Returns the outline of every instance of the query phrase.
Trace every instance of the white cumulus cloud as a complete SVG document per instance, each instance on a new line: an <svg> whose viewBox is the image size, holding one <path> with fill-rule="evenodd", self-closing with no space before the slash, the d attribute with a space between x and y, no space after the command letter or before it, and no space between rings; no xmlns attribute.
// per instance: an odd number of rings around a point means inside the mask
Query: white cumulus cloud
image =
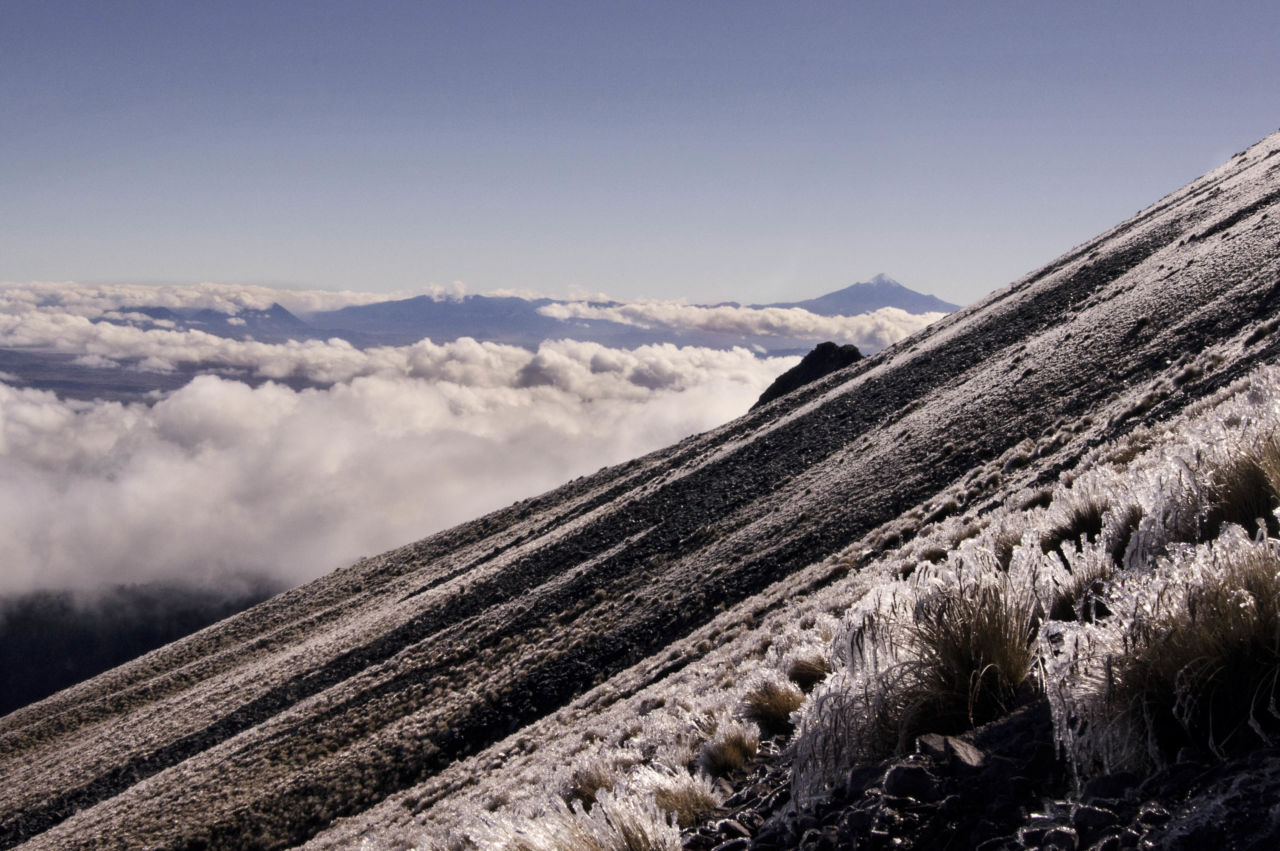
<svg viewBox="0 0 1280 851"><path fill-rule="evenodd" d="M539 308L539 312L551 318L604 320L648 328L660 326L743 337L751 335L825 339L854 344L866 351L878 350L894 343L944 316L940 313L911 314L897 308L887 307L867 314L831 317L816 314L800 308L713 306L697 306L678 301L640 301L625 303L603 304L578 301L551 304Z"/></svg>
<svg viewBox="0 0 1280 851"><path fill-rule="evenodd" d="M390 295L304 292L209 284L179 287L0 283L0 348L62 353L80 368L122 369L199 375L179 389L135 403L73 401L22 385L21 374L0 375L0 552L6 554L0 593L160 579L208 582L243 573L263 573L289 583L305 581L359 557L412 541L584 474L656 449L740 415L795 358L760 359L744 348L721 350L660 344L625 350L573 340L545 341L535 350L471 339L361 349L341 339L269 343L225 338L147 317L142 308L213 309L230 315L279 303L301 313L394 298ZM941 315L913 316L891 308L856 317L823 317L800 309L697 307L678 302L596 303L577 301L550 305L543 312L567 320L591 318L725 334L851 341L868 350L886 346ZM438 299L464 294L461 285L430 291Z"/></svg>
<svg viewBox="0 0 1280 851"><path fill-rule="evenodd" d="M295 390L273 381L256 386L205 374L153 404L63 400L48 392L0 383L0 549L6 554L0 594L40 587L88 587L102 583L176 578L204 582L250 571L297 583L384 549L403 544L604 466L655 449L743 413L765 386L795 359L760 360L743 349L724 351L658 345L627 351L568 341L545 343L536 352L470 340L361 352L344 344L244 344L200 334L100 326L63 313L64 319L43 325L52 339L98 358L144 357L166 362L198 357L201 363L237 363L262 375L303 374L336 382L327 388Z"/></svg>
<svg viewBox="0 0 1280 851"><path fill-rule="evenodd" d="M208 309L232 315L244 310L265 310L275 302L296 313L304 314L421 295L429 295L436 298L455 297L466 294L465 286L456 282L448 286L431 285L414 292L384 293L367 293L347 291L287 290L251 285L204 283L191 285L87 284L72 282L0 282L0 313L22 312L40 308L92 318L143 307L160 307L176 310Z"/></svg>

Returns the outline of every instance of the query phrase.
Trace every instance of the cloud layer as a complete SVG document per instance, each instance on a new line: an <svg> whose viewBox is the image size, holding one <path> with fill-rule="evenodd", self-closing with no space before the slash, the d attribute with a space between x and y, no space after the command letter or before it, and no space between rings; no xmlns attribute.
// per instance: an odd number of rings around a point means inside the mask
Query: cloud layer
<svg viewBox="0 0 1280 851"><path fill-rule="evenodd" d="M621 304L599 304L583 302L556 303L539 308L540 314L559 319L589 319L604 320L649 328L657 326L737 336L771 336L825 340L856 344L865 351L880 350L943 317L942 313L911 314L898 308L886 307L871 313L847 317L818 315L800 308L757 308L726 306L696 306L677 301L638 301Z"/></svg>
<svg viewBox="0 0 1280 851"><path fill-rule="evenodd" d="M567 340L545 342L536 350L472 340L360 349L340 339L272 343L228 339L138 313L142 308L209 309L230 315L279 303L301 314L405 296L297 291L209 284L169 287L40 283L0 285L0 348L73 354L77 365L112 370L201 373L185 386L144 403L70 401L23 385L19 375L0 375L0 594L156 579L216 583L254 572L293 584L555 486L575 476L654 450L743 413L769 383L797 359L759 359L748 351L650 345L627 351ZM584 300L552 304L543 312L568 321L586 318L731 335L849 340L866 349L882 348L937 318L888 309L857 317L822 317L797 308L696 307L677 302L593 303ZM463 295L461 285L428 292L439 299Z"/></svg>
<svg viewBox="0 0 1280 851"><path fill-rule="evenodd" d="M743 413L763 388L795 359L759 360L747 352L653 346L627 351L568 341L545 343L537 352L469 340L363 352L335 342L273 346L224 340L198 332L148 331L93 323L70 314L29 312L0 330L0 340L27 339L113 361L126 356L160 364L189 359L209 366L230 362L261 376L302 375L334 383L327 388L296 390L271 381L256 387L215 375L203 375L152 405L60 400L52 393L0 383L0 548L5 554L0 593L171 578L214 583L234 574L252 571L299 583L365 555L408 542L596 469L662 446Z"/></svg>
<svg viewBox="0 0 1280 851"><path fill-rule="evenodd" d="M308 313L426 294L441 297L464 294L465 288L460 283L447 287L434 285L412 293L364 293L348 291L286 290L258 286L205 283L191 285L87 284L68 282L0 282L0 313L18 313L41 309L96 319L112 311L127 311L131 308L162 307L174 310L208 309L227 314L234 314L247 309L265 310L275 302L296 313Z"/></svg>

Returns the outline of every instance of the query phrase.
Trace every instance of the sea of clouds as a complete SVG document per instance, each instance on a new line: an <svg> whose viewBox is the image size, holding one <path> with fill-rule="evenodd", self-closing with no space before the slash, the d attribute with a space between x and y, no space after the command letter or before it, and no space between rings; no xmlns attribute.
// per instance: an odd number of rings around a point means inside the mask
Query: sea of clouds
<svg viewBox="0 0 1280 851"><path fill-rule="evenodd" d="M852 316L824 316L799 308L690 305L681 301L646 300L617 304L603 304L580 301L555 303L539 308L539 313L556 319L596 319L643 327L659 326L734 336L771 336L832 341L855 344L865 353L887 347L944 316L940 313L911 314L899 308L887 307L869 313Z"/></svg>
<svg viewBox="0 0 1280 851"><path fill-rule="evenodd" d="M465 295L465 286L459 283L448 286L434 285L412 293L366 293L350 291L286 290L253 285L204 283L186 285L86 284L74 282L0 282L0 313L19 314L35 311L65 313L91 318L99 317L111 312L147 307L161 307L177 310L210 309L232 315L246 309L266 310L275 302L296 313L310 313L425 294L440 298Z"/></svg>
<svg viewBox="0 0 1280 851"><path fill-rule="evenodd" d="M744 349L720 350L654 345L625 351L587 342L545 341L536 351L468 339L361 350L339 340L276 344L231 340L200 332L93 321L144 306L207 307L227 312L279 302L302 313L388 297L345 293L301 293L242 287L126 287L43 284L0 286L0 347L73 353L86 365L162 371L195 365L209 370L179 389L148 402L76 401L22 385L17 376L0 376L0 595L45 588L87 588L110 583L165 580L215 584L251 573L294 584L545 490L611 463L619 463L740 415L794 358L760 359ZM231 366L257 378L256 386L212 372ZM310 389L278 383L287 378L314 382Z"/></svg>

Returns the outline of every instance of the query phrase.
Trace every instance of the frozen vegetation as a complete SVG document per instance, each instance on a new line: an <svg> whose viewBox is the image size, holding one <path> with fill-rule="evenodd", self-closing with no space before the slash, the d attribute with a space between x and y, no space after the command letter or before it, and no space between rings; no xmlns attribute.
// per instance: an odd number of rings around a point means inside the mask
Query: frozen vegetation
<svg viewBox="0 0 1280 851"><path fill-rule="evenodd" d="M867 557L859 544L831 560L851 572L800 600L787 601L764 621L719 619L702 640L721 639L701 662L612 706L607 687L501 745L491 762L473 761L461 770L486 775L485 783L443 799L398 828L375 824L366 845L397 848L681 848L679 828L714 813L729 789L721 782L755 754L761 735L797 731L790 742L792 799L800 806L818 800L850 770L909 749L923 732L963 732L1044 694L1051 703L1056 743L1078 780L1122 770L1147 771L1170 764L1189 746L1223 757L1274 744L1280 734L1280 543L1280 367L1266 367L1192 407L1184 416L1092 448L1051 487L1012 490L996 505L923 523L911 543ZM971 477L995 476L1018 460L1017 450ZM411 793L391 813L417 808ZM771 607L767 596L753 600L760 611Z"/></svg>

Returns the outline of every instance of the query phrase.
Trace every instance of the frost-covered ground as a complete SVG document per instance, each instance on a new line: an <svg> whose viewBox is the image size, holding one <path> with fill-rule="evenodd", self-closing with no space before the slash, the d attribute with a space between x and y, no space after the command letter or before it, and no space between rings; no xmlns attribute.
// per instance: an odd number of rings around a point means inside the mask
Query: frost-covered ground
<svg viewBox="0 0 1280 851"><path fill-rule="evenodd" d="M1162 427L1276 358L1280 323L1280 138L1272 136L1219 169L995 295L875 355L707 433L330 575L0 721L0 845L38 848L183 846L248 847L434 846L470 834L483 844L509 834L541 806L567 826L574 817L556 801L567 783L583 791L613 771L615 803L592 811L593 830L678 780L685 800L729 794L663 770L724 769L731 750L750 751L752 731L734 715L763 681L782 689L793 662L826 652L839 671L806 705L836 707L846 692L859 701L859 676L907 661L894 618L920 599L948 600L948 589L999 584L997 599L1047 600L1072 567L1092 572L1137 505L1141 513L1113 572L1152 570L1178 588L1209 572L1219 547L1255 548L1237 532L1167 538L1192 490L1159 489L1140 476L1122 487L1115 450L1148 427L1156 437L1126 460L1159 479L1164 462L1235 426L1198 420L1165 439ZM1107 680L1108 620L1080 616L1051 642L1043 682L1080 683L1054 691L1060 731L1082 773L1148 758L1115 750L1097 728L1078 729ZM1107 491L1097 540L1076 552L1070 533L1044 551L1044 528L1058 528L1070 504ZM829 774L863 755L825 746L797 774L797 801L822 798ZM799 715L801 744L825 726L816 708ZM1121 578L1100 580L1126 601L1146 598ZM990 572L986 550L1009 555L1009 571ZM1251 380L1266 399L1275 381L1266 375ZM1034 615L1037 637L1056 620Z"/></svg>
<svg viewBox="0 0 1280 851"><path fill-rule="evenodd" d="M1244 620L1274 631L1280 604L1280 539L1267 536L1267 521L1249 531L1215 512L1224 483L1280 438L1280 367L1265 367L1176 418L1091 449L1052 486L1006 488L997 504L923 520L910 544L885 547L881 529L811 571L848 572L800 596L761 593L672 649L705 655L681 670L618 700L617 689L651 678L650 670L631 670L553 715L310 844L316 848L355 843L374 848L577 848L568 838L580 830L608 847L624 847L621 825L641 826L655 847L681 848L681 830L672 819L671 788L696 790L707 819L729 793L707 757L734 734L760 741L750 701L764 683L786 683L805 661L833 671L795 710L790 797L800 807L817 802L851 770L889 755L875 722L897 722L892 703L918 672L921 613L940 600L977 600L988 589L1013 613L1026 654L1022 667L1031 691L1051 697L1057 744L1078 777L1171 764L1176 754L1152 739L1144 721L1114 704L1115 681L1126 660L1161 641L1187 617L1187 604L1228 573L1228 598ZM1257 679L1267 695L1231 694L1232 701L1255 701L1256 718L1243 710L1235 721L1258 731L1246 746L1270 745L1280 732L1275 707L1280 656L1272 656ZM1271 565L1262 589L1238 582L1230 567L1261 558ZM974 471L973 481L998 476L1019 464L1020 450ZM1279 468L1260 498L1274 525L1280 498ZM602 788L596 807L575 799L586 777ZM1079 439L1068 427L1040 447ZM1200 745L1228 750L1242 745L1206 737ZM957 492L934 500L938 508L956 504Z"/></svg>

